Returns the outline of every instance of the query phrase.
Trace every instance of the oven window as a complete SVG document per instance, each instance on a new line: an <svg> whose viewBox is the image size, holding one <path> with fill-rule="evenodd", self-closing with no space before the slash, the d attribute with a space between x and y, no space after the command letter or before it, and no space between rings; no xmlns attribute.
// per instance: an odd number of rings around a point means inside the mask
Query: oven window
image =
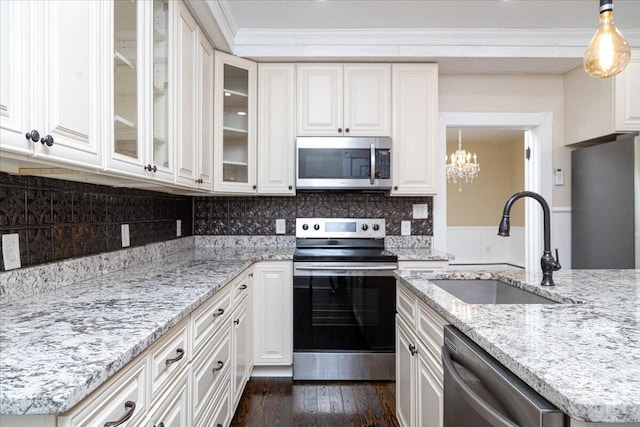
<svg viewBox="0 0 640 427"><path fill-rule="evenodd" d="M359 277L345 276L323 277L295 276L294 281L294 351L350 351L393 352L395 344L395 280L391 277Z"/></svg>
<svg viewBox="0 0 640 427"><path fill-rule="evenodd" d="M314 148L312 149L298 149L299 178L308 179L365 179L369 178L370 170L370 149L330 149Z"/></svg>

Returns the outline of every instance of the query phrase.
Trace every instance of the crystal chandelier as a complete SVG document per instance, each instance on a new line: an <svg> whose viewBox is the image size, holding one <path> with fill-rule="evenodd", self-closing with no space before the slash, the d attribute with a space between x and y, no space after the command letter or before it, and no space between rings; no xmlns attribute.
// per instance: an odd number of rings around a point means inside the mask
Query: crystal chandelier
<svg viewBox="0 0 640 427"><path fill-rule="evenodd" d="M455 153L452 153L450 157L445 156L445 162L451 161L450 163L446 163L446 170L447 182L453 181L453 183L458 183L460 193L462 190L462 179L467 183L473 182L473 179L477 177L481 168L477 160L477 155L474 153L468 153L464 150L462 150L462 137L461 130L458 131L458 148ZM473 164L470 160L473 159Z"/></svg>

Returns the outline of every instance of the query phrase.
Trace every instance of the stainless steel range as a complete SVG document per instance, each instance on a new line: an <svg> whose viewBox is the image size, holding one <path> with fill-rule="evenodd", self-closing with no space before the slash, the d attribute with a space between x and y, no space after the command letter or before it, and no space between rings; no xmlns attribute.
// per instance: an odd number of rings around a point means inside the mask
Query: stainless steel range
<svg viewBox="0 0 640 427"><path fill-rule="evenodd" d="M384 250L385 219L321 218L303 218L296 220L296 237L297 247L294 257L293 293L294 297L294 359L293 374L294 380L395 380L395 319L396 287L392 272L397 268L397 257Z"/></svg>

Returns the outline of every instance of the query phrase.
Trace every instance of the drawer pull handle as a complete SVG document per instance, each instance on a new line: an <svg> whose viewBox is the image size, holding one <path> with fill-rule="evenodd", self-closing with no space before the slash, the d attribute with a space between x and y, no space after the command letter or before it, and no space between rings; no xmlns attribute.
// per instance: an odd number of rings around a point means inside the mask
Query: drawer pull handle
<svg viewBox="0 0 640 427"><path fill-rule="evenodd" d="M219 317L219 316L223 315L225 311L223 310L225 309L220 308L214 313L213 314L213 318Z"/></svg>
<svg viewBox="0 0 640 427"><path fill-rule="evenodd" d="M415 345L411 344L409 344L408 349L410 352L413 357L417 352L417 349Z"/></svg>
<svg viewBox="0 0 640 427"><path fill-rule="evenodd" d="M135 410L136 406L135 402L131 401L126 401L124 405L127 410L123 416L119 420L107 422L104 425L104 427L114 427L122 425L132 417Z"/></svg>
<svg viewBox="0 0 640 427"><path fill-rule="evenodd" d="M219 371L224 367L224 362L220 361L218 361L218 367L216 368L212 368L212 373L214 373L214 374Z"/></svg>
<svg viewBox="0 0 640 427"><path fill-rule="evenodd" d="M154 424L154 427L165 427L163 422L161 422L157 425Z"/></svg>
<svg viewBox="0 0 640 427"><path fill-rule="evenodd" d="M175 363L179 361L184 357L185 353L184 349L179 348L175 350L178 355L177 357L169 359L166 359L166 365L169 365Z"/></svg>
<svg viewBox="0 0 640 427"><path fill-rule="evenodd" d="M238 288L241 290L247 289L247 285L245 284L242 285Z"/></svg>

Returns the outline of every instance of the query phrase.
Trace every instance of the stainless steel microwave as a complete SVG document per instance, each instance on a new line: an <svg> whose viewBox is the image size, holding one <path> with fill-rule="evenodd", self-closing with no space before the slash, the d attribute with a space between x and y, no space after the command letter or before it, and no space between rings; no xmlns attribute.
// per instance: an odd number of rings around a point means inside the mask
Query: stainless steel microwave
<svg viewBox="0 0 640 427"><path fill-rule="evenodd" d="M358 190L372 189L387 190L391 188L392 148L391 138L385 137L298 137L296 143L296 185L298 190L326 190L330 189L343 190L353 189Z"/></svg>

